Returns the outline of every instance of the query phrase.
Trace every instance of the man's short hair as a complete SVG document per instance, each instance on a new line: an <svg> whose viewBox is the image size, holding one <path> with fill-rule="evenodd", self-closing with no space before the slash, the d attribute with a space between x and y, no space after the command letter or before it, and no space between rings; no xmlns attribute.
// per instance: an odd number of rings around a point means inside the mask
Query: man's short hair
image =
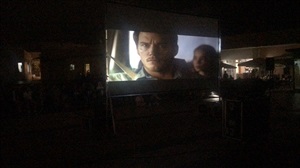
<svg viewBox="0 0 300 168"><path fill-rule="evenodd" d="M177 45L178 41L178 35L174 33L170 32L148 32L151 33L155 33L164 35L168 35L170 38L170 40L172 43ZM134 31L133 36L133 38L137 46L139 37L140 32L144 32L142 31Z"/></svg>

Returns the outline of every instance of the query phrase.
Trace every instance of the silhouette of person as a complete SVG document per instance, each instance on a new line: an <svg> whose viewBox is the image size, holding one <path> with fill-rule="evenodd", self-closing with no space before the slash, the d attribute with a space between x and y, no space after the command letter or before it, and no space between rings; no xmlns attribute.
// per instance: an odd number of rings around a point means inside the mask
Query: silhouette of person
<svg viewBox="0 0 300 168"><path fill-rule="evenodd" d="M228 77L227 71L224 71L223 78L224 79L228 79L229 75Z"/></svg>

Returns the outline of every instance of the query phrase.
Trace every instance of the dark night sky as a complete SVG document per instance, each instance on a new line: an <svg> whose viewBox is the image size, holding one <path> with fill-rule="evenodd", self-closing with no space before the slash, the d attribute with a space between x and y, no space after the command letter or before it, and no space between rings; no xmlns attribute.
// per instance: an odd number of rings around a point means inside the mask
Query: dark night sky
<svg viewBox="0 0 300 168"><path fill-rule="evenodd" d="M1 0L1 38L11 43L20 43L44 41L61 41L84 42L96 42L94 37L99 37L99 31L103 25L101 18L103 11L103 1L31 1ZM180 0L176 1L168 0L161 1L139 0L113 0L116 2L146 8L179 13L188 14L204 17L209 17L219 19L221 27L221 32L222 36L227 36L245 33L260 32L277 31L291 29L300 29L300 5L299 1L244 1L196 1L198 2Z"/></svg>

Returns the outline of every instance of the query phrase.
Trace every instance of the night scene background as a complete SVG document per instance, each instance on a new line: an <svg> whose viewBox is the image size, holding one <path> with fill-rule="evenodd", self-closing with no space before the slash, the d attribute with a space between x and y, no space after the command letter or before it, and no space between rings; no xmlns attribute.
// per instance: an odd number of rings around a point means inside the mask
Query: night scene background
<svg viewBox="0 0 300 168"><path fill-rule="evenodd" d="M187 167L299 167L300 141L300 72L300 3L296 1L185 1L116 0L30 1L4 0L0 2L1 24L1 56L0 60L1 94L1 167ZM119 85L108 86L106 81L105 30L105 22L106 3L128 6L173 13L216 19L219 25L219 36L221 40L219 80L215 83L218 89L210 90L195 86L198 82L186 84L187 88L167 91L135 94L113 94L114 90L127 88L127 83L119 89ZM136 85L136 90L142 85Z"/></svg>

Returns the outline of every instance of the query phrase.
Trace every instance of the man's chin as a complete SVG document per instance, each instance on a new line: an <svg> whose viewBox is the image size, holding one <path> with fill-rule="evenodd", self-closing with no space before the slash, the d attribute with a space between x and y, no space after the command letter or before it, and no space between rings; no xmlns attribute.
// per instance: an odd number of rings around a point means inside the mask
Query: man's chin
<svg viewBox="0 0 300 168"><path fill-rule="evenodd" d="M161 68L157 66L150 66L152 67L147 67L147 70L149 70L153 72L160 72Z"/></svg>
<svg viewBox="0 0 300 168"><path fill-rule="evenodd" d="M154 69L159 69L160 66L156 64L151 64L153 63L149 64L145 67L147 67L147 69L156 70Z"/></svg>

